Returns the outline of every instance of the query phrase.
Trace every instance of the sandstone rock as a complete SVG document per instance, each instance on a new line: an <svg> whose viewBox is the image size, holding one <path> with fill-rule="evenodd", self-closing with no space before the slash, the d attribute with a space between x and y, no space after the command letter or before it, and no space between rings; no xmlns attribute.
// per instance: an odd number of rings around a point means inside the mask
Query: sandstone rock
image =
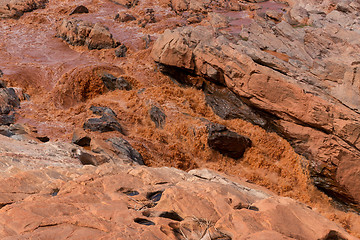
<svg viewBox="0 0 360 240"><path fill-rule="evenodd" d="M87 13L89 13L89 12L88 8L82 5L77 6L73 11L70 11L72 12L68 15L78 14Z"/></svg>
<svg viewBox="0 0 360 240"><path fill-rule="evenodd" d="M29 12L40 8L45 8L46 3L49 1L45 0L1 0L0 3L0 18L18 18L22 16L25 12Z"/></svg>
<svg viewBox="0 0 360 240"><path fill-rule="evenodd" d="M127 22L136 20L136 18L132 15L128 13L123 12L119 12L115 17L114 20L120 22Z"/></svg>
<svg viewBox="0 0 360 240"><path fill-rule="evenodd" d="M20 106L20 100L13 89L11 88L0 88L0 125L8 125L12 123L14 123L15 117L13 111Z"/></svg>
<svg viewBox="0 0 360 240"><path fill-rule="evenodd" d="M91 118L86 120L83 126L84 129L88 129L92 131L105 132L113 131L117 131L123 134L124 132L122 127L118 121L113 117L108 115L104 115L100 118Z"/></svg>
<svg viewBox="0 0 360 240"><path fill-rule="evenodd" d="M86 22L79 20L72 19L68 20L64 19L62 23L58 28L58 36L64 40L68 43L74 46L79 46L83 45L88 47L89 50L96 49L105 49L118 47L119 43L114 40L112 35L107 28L98 23L94 24Z"/></svg>
<svg viewBox="0 0 360 240"><path fill-rule="evenodd" d="M114 117L117 117L116 113L110 108L106 107L95 106L91 106L90 109L93 113L94 114L101 116L106 115Z"/></svg>
<svg viewBox="0 0 360 240"><path fill-rule="evenodd" d="M164 112L159 108L155 106L152 106L149 112L151 120L154 122L156 127L159 128L163 128L165 124L166 116Z"/></svg>
<svg viewBox="0 0 360 240"><path fill-rule="evenodd" d="M203 26L179 28L172 31L167 30L155 43L152 52L153 57L167 73L174 70L186 76L197 76L227 87L239 97L246 100L246 104L251 108L270 114L269 122L276 127L275 130L290 141L298 153L306 156L312 166L322 166L324 174L319 174L320 170L311 170L316 184L332 196L343 196L350 205L360 202L360 196L354 185L344 179L351 178L353 183L360 181L356 173L359 169L358 160L349 161L350 158L359 159L358 142L357 138L360 125L358 118L360 103L355 99L359 99L358 77L354 66L346 65L337 60L341 56L341 61L353 62L360 57L356 41L350 30L346 30L351 23L359 27L352 16L342 20L341 25L335 25L325 18L318 19L319 27L294 28L288 23L284 22L274 25L258 19L243 27L239 35L230 34L225 28L215 33L212 27ZM341 13L332 13L331 19L340 19ZM332 153L328 152L336 141L340 141ZM305 134L300 132L303 127L310 130ZM349 51L352 54L342 54ZM345 171L335 171L341 168ZM352 169L347 167L352 164ZM289 128L290 123L294 126ZM317 149L313 148L315 143Z"/></svg>
<svg viewBox="0 0 360 240"><path fill-rule="evenodd" d="M207 104L213 109L214 113L224 119L233 119L238 118L246 120L254 124L256 124L266 128L267 120L261 116L243 102L237 95L232 92L227 88L219 86L212 84L207 84L205 90L205 99Z"/></svg>
<svg viewBox="0 0 360 240"><path fill-rule="evenodd" d="M114 0L112 1L118 4L122 5L128 8L131 8L135 6L139 3L139 0Z"/></svg>
<svg viewBox="0 0 360 240"><path fill-rule="evenodd" d="M128 50L126 46L123 44L121 45L117 48L115 50L115 56L120 57L126 57L127 50Z"/></svg>
<svg viewBox="0 0 360 240"><path fill-rule="evenodd" d="M231 131L226 128L225 126L217 124L209 124L208 127L209 134L208 139L208 143L209 147L225 155L235 159L238 159L242 157L247 148L251 147L251 140L248 138Z"/></svg>
<svg viewBox="0 0 360 240"><path fill-rule="evenodd" d="M2 141L5 136L0 136L1 169L0 184L1 193L0 200L0 239L58 238L60 233L62 237L118 239L133 239L135 235L140 239L198 239L205 236L210 239L260 239L268 237L279 239L327 239L331 238L354 239L346 231L304 205L288 198L279 197L264 188L205 169L195 169L188 173L174 168L149 168L144 166L123 164L115 165L109 163L97 166L81 166L76 157L78 153L88 160L90 153L79 153L80 149L72 150L69 144L34 144L20 143L14 140ZM119 139L108 140L114 144L125 143L126 148L120 147L119 151L128 150L126 141ZM13 167L5 164L11 162L10 153L14 153L19 160ZM251 207L239 209L239 205ZM37 161L28 162L30 158ZM83 164L90 164L84 160Z"/></svg>
<svg viewBox="0 0 360 240"><path fill-rule="evenodd" d="M102 80L104 83L107 89L108 89L111 91L118 89L121 90L131 90L132 88L132 87L129 82L128 82L123 78L121 77L117 78L110 74L106 74L102 75Z"/></svg>
<svg viewBox="0 0 360 240"><path fill-rule="evenodd" d="M143 159L140 153L130 145L130 143L124 139L120 138L113 138L106 140L111 143L115 151L115 154L122 158L126 158L130 160L139 164L140 165L144 165Z"/></svg>
<svg viewBox="0 0 360 240"><path fill-rule="evenodd" d="M83 129L77 128L76 130L75 128L72 139L72 143L73 143L80 146L84 147L85 146L90 146L91 139L88 135Z"/></svg>
<svg viewBox="0 0 360 240"><path fill-rule="evenodd" d="M146 27L145 26L150 23L155 23L156 21L154 11L153 9L149 8L150 9L146 9L145 15L144 18L143 18L138 21L138 25L142 27Z"/></svg>

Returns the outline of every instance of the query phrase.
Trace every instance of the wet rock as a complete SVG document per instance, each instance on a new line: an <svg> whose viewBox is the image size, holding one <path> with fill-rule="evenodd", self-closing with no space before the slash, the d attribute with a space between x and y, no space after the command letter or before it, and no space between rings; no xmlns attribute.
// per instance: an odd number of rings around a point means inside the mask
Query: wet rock
<svg viewBox="0 0 360 240"><path fill-rule="evenodd" d="M29 12L40 8L45 8L46 4L49 0L4 0L0 1L0 19L3 18L18 18L22 16L25 12Z"/></svg>
<svg viewBox="0 0 360 240"><path fill-rule="evenodd" d="M12 123L14 123L15 119L14 112L13 112L16 108L20 107L20 100L13 89L11 88L0 88L0 125L8 125Z"/></svg>
<svg viewBox="0 0 360 240"><path fill-rule="evenodd" d="M155 23L156 21L154 11L151 7L150 9L146 9L145 15L144 18L143 18L138 21L138 25L142 27L146 27L145 26L150 23Z"/></svg>
<svg viewBox="0 0 360 240"><path fill-rule="evenodd" d="M213 109L214 113L224 119L234 119L238 118L243 119L258 125L265 127L267 123L267 120L258 114L252 109L248 106L235 94L227 88L214 85L215 84L207 84L205 90L205 99L207 104Z"/></svg>
<svg viewBox="0 0 360 240"><path fill-rule="evenodd" d="M122 5L128 8L130 8L134 7L138 4L139 0L111 0L117 4Z"/></svg>
<svg viewBox="0 0 360 240"><path fill-rule="evenodd" d="M128 50L126 46L123 44L121 45L117 48L115 50L115 56L118 57L126 57L127 50Z"/></svg>
<svg viewBox="0 0 360 240"><path fill-rule="evenodd" d="M80 146L84 147L85 146L90 146L91 139L88 135L83 129L79 128L77 128L76 130L75 128L72 139L72 143L73 143Z"/></svg>
<svg viewBox="0 0 360 240"><path fill-rule="evenodd" d="M0 88L6 88L7 87L7 83L5 81L1 80L0 81Z"/></svg>
<svg viewBox="0 0 360 240"><path fill-rule="evenodd" d="M360 168L360 141L359 137L360 123L358 116L360 109L359 92L359 81L358 64L350 65L343 62L354 63L359 57L358 33L353 34L351 29L360 28L353 15L345 18L344 13L335 10L326 15L308 11L310 22L316 23L312 26L294 27L285 21L276 24L262 20L252 20L248 25L244 24L239 34L230 34L227 30L215 32L212 27L199 26L179 28L173 31L167 30L156 41L152 49L152 56L167 74L173 69L183 74L180 78L187 79L197 77L225 86L241 99L245 100L247 105L254 110L271 115L267 122L276 127L277 133L287 139L298 153L306 157L310 163L313 180L318 187L327 193L352 206L360 204L360 191L354 187L354 183L360 183L360 178L356 173ZM222 77L223 81L216 81L215 75ZM344 54L349 51L353 54ZM339 23L335 27L334 22Z"/></svg>
<svg viewBox="0 0 360 240"><path fill-rule="evenodd" d="M94 114L101 116L106 115L114 117L117 117L116 113L110 108L106 107L95 106L91 106L90 109Z"/></svg>
<svg viewBox="0 0 360 240"><path fill-rule="evenodd" d="M26 94L22 88L14 87L10 88L12 89L16 92L15 93L18 97L20 101L26 100L30 100L30 95L27 94L27 92Z"/></svg>
<svg viewBox="0 0 360 240"><path fill-rule="evenodd" d="M135 149L131 146L129 142L122 138L116 137L117 138L113 138L106 140L111 143L115 153L116 154L121 158L126 158L130 160L139 164L140 165L144 165L143 159L140 153Z"/></svg>
<svg viewBox="0 0 360 240"><path fill-rule="evenodd" d="M118 47L119 43L114 40L112 35L107 28L99 23L94 24L80 20L72 19L68 20L64 19L62 23L58 28L58 32L57 36L61 38L71 45L76 46L87 46L89 50L96 49L105 49Z"/></svg>
<svg viewBox="0 0 360 240"><path fill-rule="evenodd" d="M117 78L110 74L103 74L102 76L102 80L108 90L113 91L117 89L122 90L131 90L132 88L131 84L121 77Z"/></svg>
<svg viewBox="0 0 360 240"><path fill-rule="evenodd" d="M156 127L159 128L163 128L165 124L166 116L164 112L159 108L153 105L149 111L150 117L153 122L154 122Z"/></svg>
<svg viewBox="0 0 360 240"><path fill-rule="evenodd" d="M247 149L251 147L251 140L246 137L229 130L223 125L211 123L207 125L208 130L209 134L208 135L208 143L209 147L219 152L224 155L232 158L237 159L241 158Z"/></svg>
<svg viewBox="0 0 360 240"><path fill-rule="evenodd" d="M69 15L77 14L88 13L89 13L89 12L88 8L82 5L80 5L76 7Z"/></svg>
<svg viewBox="0 0 360 240"><path fill-rule="evenodd" d="M132 15L128 13L123 12L119 12L115 17L114 20L120 22L127 22L136 20L136 18Z"/></svg>
<svg viewBox="0 0 360 240"><path fill-rule="evenodd" d="M113 131L117 131L123 134L123 129L118 121L114 117L106 115L104 115L100 118L91 118L86 120L83 126L84 129L88 129L92 131L105 132Z"/></svg>

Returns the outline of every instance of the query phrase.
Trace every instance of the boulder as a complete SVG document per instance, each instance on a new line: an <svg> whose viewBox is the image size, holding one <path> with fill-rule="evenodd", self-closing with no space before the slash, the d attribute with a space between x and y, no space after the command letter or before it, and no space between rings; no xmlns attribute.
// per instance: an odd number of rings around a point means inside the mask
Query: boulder
<svg viewBox="0 0 360 240"><path fill-rule="evenodd" d="M123 44L121 45L117 48L115 50L115 56L118 57L126 57L127 50L128 50L126 46Z"/></svg>
<svg viewBox="0 0 360 240"><path fill-rule="evenodd" d="M218 86L214 84L208 83L205 88L205 99L207 104L211 107L215 114L226 120L239 118L248 121L252 123L266 128L267 121L264 117L265 114L260 114L258 113L247 105L234 93L226 87Z"/></svg>
<svg viewBox="0 0 360 240"><path fill-rule="evenodd" d="M87 46L89 50L96 49L104 49L115 48L120 44L114 40L112 34L108 31L110 30L99 23L94 24L80 20L72 19L68 20L64 19L61 24L58 28L58 32L57 37L61 38L71 45L76 46Z"/></svg>
<svg viewBox="0 0 360 240"><path fill-rule="evenodd" d="M88 8L82 5L77 6L74 10L73 9L69 15L77 14L88 13L89 13L89 12Z"/></svg>
<svg viewBox="0 0 360 240"><path fill-rule="evenodd" d="M19 107L20 107L20 100L13 89L11 88L0 88L0 125L8 125L15 122L14 110Z"/></svg>
<svg viewBox="0 0 360 240"><path fill-rule="evenodd" d="M117 137L115 138L111 138L106 141L110 143L111 143L112 146L114 150L115 154L117 154L119 158L125 158L130 160L140 165L144 165L144 162L142 157L140 153L135 149L131 146L129 142L122 138Z"/></svg>
<svg viewBox="0 0 360 240"><path fill-rule="evenodd" d="M136 18L132 15L128 13L123 12L119 12L115 17L114 20L120 22L127 22L136 20Z"/></svg>
<svg viewBox="0 0 360 240"><path fill-rule="evenodd" d="M165 124L166 116L164 112L159 108L153 105L149 111L150 117L153 122L154 122L156 127L159 128L163 128L163 127Z"/></svg>
<svg viewBox="0 0 360 240"><path fill-rule="evenodd" d="M1 0L0 3L0 19L3 18L18 18L22 16L25 12L29 12L40 8L45 8L46 4L49 0Z"/></svg>
<svg viewBox="0 0 360 240"><path fill-rule="evenodd" d="M88 135L83 129L79 128L77 128L76 130L75 128L72 139L72 143L76 144L76 145L84 147L85 146L90 146L91 139Z"/></svg>
<svg viewBox="0 0 360 240"><path fill-rule="evenodd" d="M90 109L93 113L93 114L101 116L106 115L114 117L117 117L116 113L110 108L106 107L96 106L91 106Z"/></svg>
<svg viewBox="0 0 360 240"><path fill-rule="evenodd" d="M236 159L238 159L242 157L247 149L250 148L252 143L250 139L246 137L229 130L225 126L218 124L211 123L207 125L208 131L208 143L209 147L217 151L226 156Z"/></svg>
<svg viewBox="0 0 360 240"><path fill-rule="evenodd" d="M131 84L123 78L121 77L117 78L110 74L103 74L102 76L102 80L107 89L108 89L111 91L118 89L121 90L131 90L132 88Z"/></svg>
<svg viewBox="0 0 360 240"><path fill-rule="evenodd" d="M102 117L98 118L93 118L87 119L83 125L84 130L85 129L88 129L92 131L97 131L102 133L105 132L113 131L117 131L123 134L124 134L123 128L122 127L115 117L114 117L107 115L103 115Z"/></svg>

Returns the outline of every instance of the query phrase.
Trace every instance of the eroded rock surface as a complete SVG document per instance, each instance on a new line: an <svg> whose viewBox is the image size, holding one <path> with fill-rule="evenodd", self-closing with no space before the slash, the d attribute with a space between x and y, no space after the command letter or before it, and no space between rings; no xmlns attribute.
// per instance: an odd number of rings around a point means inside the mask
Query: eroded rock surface
<svg viewBox="0 0 360 240"><path fill-rule="evenodd" d="M171 168L132 167L128 165L115 166L108 163L97 168L90 166L79 168L70 168L45 166L41 169L20 171L22 166L2 168L1 182L2 190L17 193L1 195L0 222L0 235L2 239L47 238L66 238L81 239L85 238L100 239L136 239L198 239L204 237L211 239L259 239L258 236L274 236L278 239L325 239L329 234L342 239L354 239L340 227L305 206L291 199L279 197L264 189L237 179L232 180L226 176L207 170L194 170L188 173Z"/></svg>
<svg viewBox="0 0 360 240"><path fill-rule="evenodd" d="M44 8L48 0L1 0L0 3L0 19L3 18L18 18L22 16L25 12L29 12L39 8Z"/></svg>
<svg viewBox="0 0 360 240"><path fill-rule="evenodd" d="M168 72L179 72L174 76L186 73L203 77L209 81L226 86L250 107L272 115L272 124L277 126L276 131L290 141L297 152L303 155L309 160L312 178L317 186L332 195L350 204L358 205L360 201L359 182L360 157L358 136L360 130L359 113L360 105L358 101L360 80L358 75L359 43L360 26L356 19L356 8L349 5L349 11L342 11L339 3L335 9L329 12L323 12L306 9L311 26L298 26L292 22L282 21L278 23L271 20L266 22L266 15L260 15L249 21L237 26L234 19L213 12L211 26L183 27L172 31L168 30L157 40L152 51L153 58ZM302 6L310 8L304 3L294 3L293 10ZM224 26L219 25L217 19L223 19ZM320 6L312 5L314 9ZM241 21L240 15L236 20ZM254 122L253 117L248 120ZM297 24L303 23L300 19Z"/></svg>
<svg viewBox="0 0 360 240"><path fill-rule="evenodd" d="M102 25L98 23L93 24L88 22L85 22L81 20L72 19L70 20L63 20L62 24L58 27L58 36L64 40L68 43L74 46L83 46L81 45L87 46L90 50L93 49L115 48L120 44L114 40L112 35L107 28Z"/></svg>

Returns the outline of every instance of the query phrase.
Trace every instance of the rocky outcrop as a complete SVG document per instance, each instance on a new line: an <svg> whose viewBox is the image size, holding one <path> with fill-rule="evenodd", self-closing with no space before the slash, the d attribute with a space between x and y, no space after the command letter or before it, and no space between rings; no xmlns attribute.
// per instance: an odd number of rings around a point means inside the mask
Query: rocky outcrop
<svg viewBox="0 0 360 240"><path fill-rule="evenodd" d="M111 91L118 89L121 90L126 90L128 91L132 89L132 88L131 84L121 77L117 78L114 76L110 74L103 74L101 78L103 82L107 89L108 89Z"/></svg>
<svg viewBox="0 0 360 240"><path fill-rule="evenodd" d="M8 125L14 123L15 119L14 110L19 107L20 107L20 100L15 91L13 88L0 88L0 125Z"/></svg>
<svg viewBox="0 0 360 240"><path fill-rule="evenodd" d="M123 129L119 122L118 123L117 119L111 116L107 115L104 115L99 118L91 118L87 119L83 125L84 130L85 129L88 129L92 131L104 132L117 131L121 133L124 133Z"/></svg>
<svg viewBox="0 0 360 240"><path fill-rule="evenodd" d="M0 19L3 18L18 18L22 16L25 12L29 12L40 8L45 8L45 6L48 1L49 0L1 0L0 3Z"/></svg>
<svg viewBox="0 0 360 240"><path fill-rule="evenodd" d="M152 168L137 166L104 164L98 167L88 166L73 168L58 166L54 167L46 166L40 169L26 169L10 167L2 167L1 182L2 193L0 199L0 239L7 239L60 238L93 239L170 239L258 239L264 238L281 239L331 239L354 239L343 229L302 204L289 198L279 197L264 189L252 184L207 170L193 170L188 173L172 168Z"/></svg>
<svg viewBox="0 0 360 240"><path fill-rule="evenodd" d="M224 126L219 124L214 124L212 123L207 125L209 134L208 137L208 143L209 147L219 152L224 155L228 156L232 158L237 159L241 158L244 154L247 148L250 148L252 143L250 139L244 136L238 134L228 129Z"/></svg>
<svg viewBox="0 0 360 240"><path fill-rule="evenodd" d="M164 112L159 108L153 105L149 111L150 119L154 122L156 127L159 128L163 128L165 124L166 120L166 116Z"/></svg>
<svg viewBox="0 0 360 240"><path fill-rule="evenodd" d="M130 143L124 139L122 138L116 137L107 140L112 146L116 155L123 157L121 158L126 158L130 160L139 164L140 165L144 165L144 162L142 157L140 153L130 145Z"/></svg>
<svg viewBox="0 0 360 240"><path fill-rule="evenodd" d="M62 23L58 28L58 32L57 36L61 38L71 45L76 46L87 46L89 50L96 49L104 49L115 48L120 44L114 40L112 35L107 28L102 25L98 23L93 24L88 22L85 22L81 20L72 19L68 20L64 19Z"/></svg>
<svg viewBox="0 0 360 240"><path fill-rule="evenodd" d="M312 178L317 186L329 194L351 205L359 207L360 197L359 187L360 179L358 173L360 169L359 133L360 129L359 115L360 111L359 88L360 81L358 71L360 25L356 21L355 10L346 13L335 9L329 13L309 11L312 26L293 26L285 20L279 23L259 17L239 25L237 29L233 18L223 18L227 25L221 26L210 18L210 26L187 27L165 32L156 42L152 51L153 58L168 72L176 72L173 77L184 75L200 76L211 82L225 86L233 92L251 109L265 113L260 116L271 116L271 124L277 132L290 141L297 152L303 155L309 160ZM223 17L220 13L214 13L211 18L215 19ZM250 121L255 122L251 116Z"/></svg>

